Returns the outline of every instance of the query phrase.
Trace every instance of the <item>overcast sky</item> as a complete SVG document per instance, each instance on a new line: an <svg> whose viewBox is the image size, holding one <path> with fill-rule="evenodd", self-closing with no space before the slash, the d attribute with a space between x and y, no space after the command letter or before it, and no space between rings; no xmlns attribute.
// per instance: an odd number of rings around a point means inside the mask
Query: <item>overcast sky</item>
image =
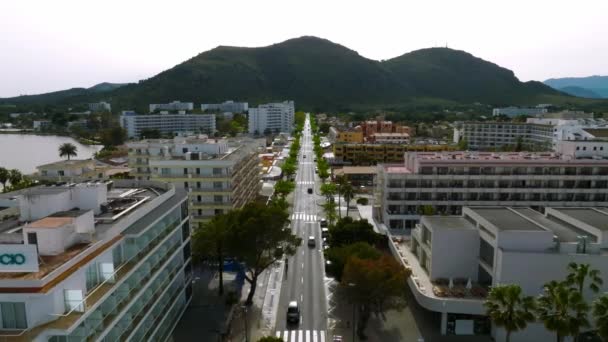
<svg viewBox="0 0 608 342"><path fill-rule="evenodd" d="M577 1L547 0L434 0L366 0L301 0L194 0L190 1L80 0L0 0L0 97L39 93L75 87L88 87L101 82L131 82L150 77L199 53L221 45L248 46L263 46L304 35L318 36L343 45L371 59L388 59L416 49L447 45L451 48L463 50L512 70L520 80L543 80L551 77L608 75L608 0L581 0Z"/></svg>

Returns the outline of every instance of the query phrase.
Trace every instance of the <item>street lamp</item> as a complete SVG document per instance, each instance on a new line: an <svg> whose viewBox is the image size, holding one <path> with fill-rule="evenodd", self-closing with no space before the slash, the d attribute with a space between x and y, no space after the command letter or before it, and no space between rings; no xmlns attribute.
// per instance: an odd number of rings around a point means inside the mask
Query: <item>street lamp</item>
<svg viewBox="0 0 608 342"><path fill-rule="evenodd" d="M248 342L249 342L248 323L248 319L247 314L248 310L246 305L243 305L242 308L244 313L245 331L245 341Z"/></svg>
<svg viewBox="0 0 608 342"><path fill-rule="evenodd" d="M353 305L353 311L352 330L352 341L355 342L356 336L355 334L356 330L356 305L354 299L352 303ZM352 288L356 287L356 284L354 283L348 283L348 286Z"/></svg>

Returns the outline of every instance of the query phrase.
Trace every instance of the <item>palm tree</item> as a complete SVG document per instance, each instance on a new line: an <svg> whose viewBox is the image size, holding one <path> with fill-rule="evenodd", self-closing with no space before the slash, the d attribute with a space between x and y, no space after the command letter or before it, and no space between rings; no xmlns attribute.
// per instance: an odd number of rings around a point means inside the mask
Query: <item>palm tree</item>
<svg viewBox="0 0 608 342"><path fill-rule="evenodd" d="M12 185L16 185L23 179L23 175L22 174L19 170L15 169L12 169L8 171L8 180L11 184Z"/></svg>
<svg viewBox="0 0 608 342"><path fill-rule="evenodd" d="M590 326L587 317L588 305L578 291L564 283L555 281L552 281L544 285L544 292L537 299L537 318L544 323L545 328L556 333L557 342L561 342L565 336L570 336L576 337L579 335L581 328Z"/></svg>
<svg viewBox="0 0 608 342"><path fill-rule="evenodd" d="M336 184L336 188L338 196L338 217L341 218L341 198L344 186L348 184L346 179L345 176L341 175L340 176L336 176L335 179L334 183Z"/></svg>
<svg viewBox="0 0 608 342"><path fill-rule="evenodd" d="M337 215L336 214L336 203L332 201L328 201L322 205L325 215L326 219L327 219L329 224L333 226L333 223L336 219Z"/></svg>
<svg viewBox="0 0 608 342"><path fill-rule="evenodd" d="M325 183L321 185L320 190L321 194L325 196L326 197L326 201L329 202L333 196L334 195L336 194L337 190L335 184L329 183Z"/></svg>
<svg viewBox="0 0 608 342"><path fill-rule="evenodd" d="M486 308L486 312L496 326L504 327L506 334L506 341L509 342L511 333L525 329L528 323L535 320L533 312L535 308L534 298L530 296L522 296L522 290L520 286L516 285L501 285L492 288L484 305Z"/></svg>
<svg viewBox="0 0 608 342"><path fill-rule="evenodd" d="M0 167L0 183L1 183L3 187L3 191L6 187L6 182L8 181L9 177L9 172L6 168L2 167Z"/></svg>
<svg viewBox="0 0 608 342"><path fill-rule="evenodd" d="M590 264L578 264L572 261L568 266L569 273L566 279L566 284L570 286L574 286L579 292L582 297L585 282L587 278L590 280L589 289L595 293L599 292L600 288L603 283L599 270L591 269Z"/></svg>
<svg viewBox="0 0 608 342"><path fill-rule="evenodd" d="M599 297L593 304L593 311L592 313L595 320L595 325L598 329L597 333L604 341L608 341L608 293L606 293Z"/></svg>
<svg viewBox="0 0 608 342"><path fill-rule="evenodd" d="M77 155L77 147L74 145L70 143L65 143L59 146L59 156L62 157L67 156L68 160L70 160L70 157L74 156L75 158Z"/></svg>
<svg viewBox="0 0 608 342"><path fill-rule="evenodd" d="M354 197L354 189L350 183L346 183L343 187L342 190L342 194L347 205L346 214L347 217L349 213L350 200L351 201Z"/></svg>
<svg viewBox="0 0 608 342"><path fill-rule="evenodd" d="M223 295L224 290L223 283L223 274L224 260L228 243L228 237L235 222L235 215L232 211L225 214L214 216L210 221L203 224L193 232L193 253L196 258L203 258L208 257L213 259L218 263L217 270L219 277L219 296Z"/></svg>

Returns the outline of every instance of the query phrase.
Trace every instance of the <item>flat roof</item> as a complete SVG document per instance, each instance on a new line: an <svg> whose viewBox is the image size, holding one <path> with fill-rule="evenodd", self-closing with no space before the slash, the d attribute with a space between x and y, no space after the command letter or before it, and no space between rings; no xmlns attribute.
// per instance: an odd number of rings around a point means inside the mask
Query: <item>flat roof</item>
<svg viewBox="0 0 608 342"><path fill-rule="evenodd" d="M162 216L166 214L166 212L183 200L186 194L185 190L176 188L173 196L164 202L149 213L137 221L128 228L121 234L126 235L138 235L153 222Z"/></svg>
<svg viewBox="0 0 608 342"><path fill-rule="evenodd" d="M72 223L74 218L70 217L51 217L49 216L35 221L25 227L28 228L58 228Z"/></svg>
<svg viewBox="0 0 608 342"><path fill-rule="evenodd" d="M504 207L489 208L487 207L470 207L471 210L489 222L501 231L546 231L541 226L525 218L516 211L510 208Z"/></svg>
<svg viewBox="0 0 608 342"><path fill-rule="evenodd" d="M40 165L36 167L39 168L46 168L65 167L77 167L85 165L92 163L94 163L94 160L90 159L78 160L73 159L71 160L61 160L56 162Z"/></svg>
<svg viewBox="0 0 608 342"><path fill-rule="evenodd" d="M424 221L428 223L433 229L454 229L475 230L476 228L473 224L466 219L461 216L423 216Z"/></svg>
<svg viewBox="0 0 608 342"><path fill-rule="evenodd" d="M582 129L595 137L602 138L608 138L608 128L584 128L586 129Z"/></svg>
<svg viewBox="0 0 608 342"><path fill-rule="evenodd" d="M577 230L570 227L564 225L548 217L537 211L530 208L513 208L513 210L533 220L554 233L558 237L559 241L564 242L576 242L579 235L590 235L582 230Z"/></svg>
<svg viewBox="0 0 608 342"><path fill-rule="evenodd" d="M375 174L377 170L378 169L374 166L345 166L341 169L343 174Z"/></svg>
<svg viewBox="0 0 608 342"><path fill-rule="evenodd" d="M601 208L551 208L569 216L577 220L594 227L602 231L608 231L608 212L605 208L599 209Z"/></svg>

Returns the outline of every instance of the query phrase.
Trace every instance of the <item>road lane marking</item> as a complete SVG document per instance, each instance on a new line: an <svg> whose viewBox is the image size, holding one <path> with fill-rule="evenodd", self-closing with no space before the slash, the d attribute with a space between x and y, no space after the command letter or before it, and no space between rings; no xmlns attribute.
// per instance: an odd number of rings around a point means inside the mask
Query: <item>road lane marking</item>
<svg viewBox="0 0 608 342"><path fill-rule="evenodd" d="M299 330L298 335L298 340L299 342L303 342L303 331L301 330Z"/></svg>
<svg viewBox="0 0 608 342"><path fill-rule="evenodd" d="M310 339L309 330L306 330L305 334L306 338L306 342L310 342Z"/></svg>
<svg viewBox="0 0 608 342"><path fill-rule="evenodd" d="M303 294L301 294L301 298L300 299L302 303L303 301Z"/></svg>
<svg viewBox="0 0 608 342"><path fill-rule="evenodd" d="M320 342L325 342L325 331L320 331L319 336L320 334Z"/></svg>
<svg viewBox="0 0 608 342"><path fill-rule="evenodd" d="M296 331L294 330L292 330L291 333L290 341L295 341L296 335Z"/></svg>
<svg viewBox="0 0 608 342"><path fill-rule="evenodd" d="M301 281L302 285L304 281L304 278L302 275Z"/></svg>
<svg viewBox="0 0 608 342"><path fill-rule="evenodd" d="M311 333L313 333L313 342L317 342L318 341L317 336L317 331L315 330Z"/></svg>

